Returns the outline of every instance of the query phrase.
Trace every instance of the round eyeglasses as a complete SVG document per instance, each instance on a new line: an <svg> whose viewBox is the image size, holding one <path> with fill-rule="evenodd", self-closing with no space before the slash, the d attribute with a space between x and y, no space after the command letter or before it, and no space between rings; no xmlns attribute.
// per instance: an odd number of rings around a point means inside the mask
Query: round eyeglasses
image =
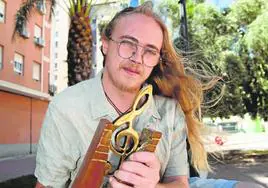
<svg viewBox="0 0 268 188"><path fill-rule="evenodd" d="M139 45L142 48L142 64L148 67L153 67L157 65L160 60L160 54L156 49L149 47L146 46L142 46L135 42L134 42L129 39L123 39L119 41L117 41L111 38L108 38L112 41L118 44L118 55L124 59L129 59L134 58L137 53Z"/></svg>

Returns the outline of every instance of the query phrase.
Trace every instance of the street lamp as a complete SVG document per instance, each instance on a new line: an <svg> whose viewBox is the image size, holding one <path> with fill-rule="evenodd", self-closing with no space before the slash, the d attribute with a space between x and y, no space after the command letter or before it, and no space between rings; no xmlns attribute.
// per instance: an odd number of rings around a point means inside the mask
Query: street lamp
<svg viewBox="0 0 268 188"><path fill-rule="evenodd" d="M180 6L181 4L180 11L180 36L182 39L183 47L186 53L189 49L188 33L187 20L186 4L186 0L179 0Z"/></svg>

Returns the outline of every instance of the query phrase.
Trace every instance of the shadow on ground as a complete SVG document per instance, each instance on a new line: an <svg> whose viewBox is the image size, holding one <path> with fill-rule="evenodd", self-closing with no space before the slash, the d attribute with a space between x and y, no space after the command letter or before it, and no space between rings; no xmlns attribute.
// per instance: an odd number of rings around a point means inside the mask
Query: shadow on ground
<svg viewBox="0 0 268 188"><path fill-rule="evenodd" d="M0 187L3 188L34 188L37 180L36 179L34 175L26 175L28 176L24 176L14 179L13 179L0 183Z"/></svg>
<svg viewBox="0 0 268 188"><path fill-rule="evenodd" d="M240 151L232 151L216 157L210 157L210 161L213 167L214 172L208 175L209 178L218 178L236 180L256 183L268 188L268 173L267 169L268 165L268 151L258 152L251 151L244 153Z"/></svg>
<svg viewBox="0 0 268 188"><path fill-rule="evenodd" d="M267 169L268 163L268 150L261 154L260 152L256 153L253 151L245 153L241 153L241 151L231 151L222 155L218 154L217 157L213 157L212 158L210 154L209 160L212 165L214 172L209 174L207 178L217 178L235 180L241 181L252 182L256 183L268 188L268 173ZM27 175L14 179L3 182L0 183L0 188L34 188L37 180L34 175Z"/></svg>

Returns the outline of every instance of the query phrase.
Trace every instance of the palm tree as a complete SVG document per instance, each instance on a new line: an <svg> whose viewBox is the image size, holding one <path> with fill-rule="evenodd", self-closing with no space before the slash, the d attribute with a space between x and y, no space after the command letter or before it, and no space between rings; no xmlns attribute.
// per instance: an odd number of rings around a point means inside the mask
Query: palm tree
<svg viewBox="0 0 268 188"><path fill-rule="evenodd" d="M68 68L68 85L70 86L75 84L83 80L89 79L91 74L92 56L92 36L90 22L90 13L92 6L92 0L69 0L69 11L70 23L68 40L67 49L68 54L67 58ZM30 14L32 10L35 6L44 5L44 0L28 0L23 3L18 11L17 10L15 21L15 25L13 37L14 38L17 32L18 34L22 33L23 29L26 25ZM46 0L49 4L50 10L50 17L53 13L54 9L56 5L56 0Z"/></svg>

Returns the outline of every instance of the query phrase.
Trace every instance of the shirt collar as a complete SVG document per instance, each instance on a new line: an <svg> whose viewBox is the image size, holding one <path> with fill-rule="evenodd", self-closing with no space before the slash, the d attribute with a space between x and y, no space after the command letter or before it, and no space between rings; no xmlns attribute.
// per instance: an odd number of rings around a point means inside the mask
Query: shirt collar
<svg viewBox="0 0 268 188"><path fill-rule="evenodd" d="M101 81L103 71L101 71L92 79L96 79L94 81L93 87L89 89L91 90L88 92L93 92L92 107L91 105L92 111L92 115L93 119L95 119L109 115L113 114L115 110L113 108L109 103L105 95L102 83L102 79Z"/></svg>
<svg viewBox="0 0 268 188"><path fill-rule="evenodd" d="M102 79L101 81L103 71L101 71L92 79L95 79L95 81L92 88L91 88L89 92L93 92L92 111L92 115L93 119L95 119L107 116L108 115L113 116L116 111L113 108L109 103L105 95L104 90L102 83ZM157 119L161 119L161 117L157 109L157 108L154 97L153 96L151 103L146 110L149 114L147 115L152 115L153 117Z"/></svg>

